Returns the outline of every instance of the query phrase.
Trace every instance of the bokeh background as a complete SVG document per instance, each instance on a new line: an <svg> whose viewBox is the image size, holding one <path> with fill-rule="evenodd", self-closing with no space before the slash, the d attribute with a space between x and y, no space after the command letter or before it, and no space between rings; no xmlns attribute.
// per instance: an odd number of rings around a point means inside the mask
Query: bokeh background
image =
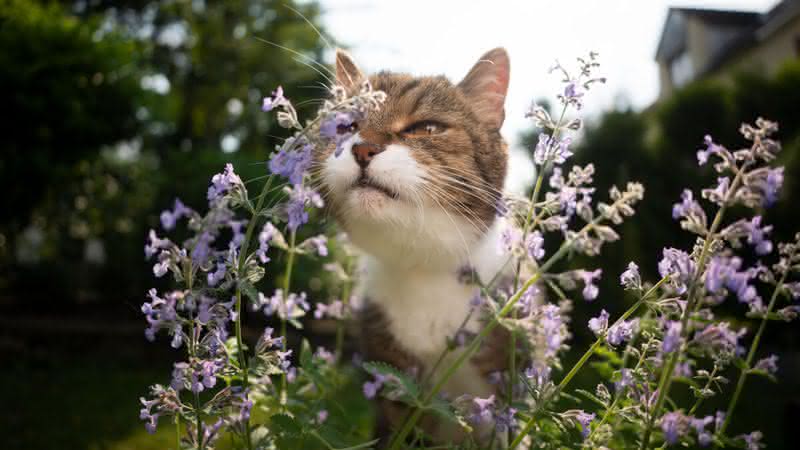
<svg viewBox="0 0 800 450"><path fill-rule="evenodd" d="M598 2L428 1L379 2L336 0L314 2L254 0L60 1L0 0L0 86L6 118L0 121L0 393L0 449L166 449L165 441L146 435L138 417L138 398L150 383L167 381L174 355L166 343L147 344L139 305L154 282L143 254L144 236L176 196L197 208L203 204L208 178L230 160L246 180L264 175L269 154L283 135L271 116L260 111L260 100L280 83L306 114L325 92L326 73L309 61L330 63L335 45L349 48L366 71L386 69L461 77L484 51L501 44L509 49L513 66L504 132L514 149L509 190L525 192L534 174L528 157L535 132L522 114L532 100L552 103L558 79L546 73L556 58L564 63L591 50L599 51L608 83L587 95L586 128L576 147L576 163L595 162L599 192L632 179L644 181L648 192L636 216L622 227L623 241L607 246L599 260L573 262L602 267L606 273L598 302L578 305L574 321L574 349L581 351L590 339L582 324L602 308L620 314L632 299L624 298L616 278L630 259L639 262L646 274L653 275L663 246L692 244L669 214L683 187L698 188L713 182L713 172L696 166L695 153L707 132L732 149L744 143L737 132L739 124L763 116L780 122L786 180L779 203L764 213L778 240L788 240L800 226L800 74L800 0L663 2L627 0ZM795 424L800 414L800 360L796 324L769 326L762 352L780 355L779 383L750 379L734 432L762 428L771 448L794 448ZM308 285L312 297L325 298L325 286L313 277L319 267L302 265L298 283ZM731 303L722 313L743 318L744 308ZM325 216L311 220L317 230L331 227ZM586 369L581 382L590 387L595 375ZM277 274L267 274L263 291Z"/></svg>

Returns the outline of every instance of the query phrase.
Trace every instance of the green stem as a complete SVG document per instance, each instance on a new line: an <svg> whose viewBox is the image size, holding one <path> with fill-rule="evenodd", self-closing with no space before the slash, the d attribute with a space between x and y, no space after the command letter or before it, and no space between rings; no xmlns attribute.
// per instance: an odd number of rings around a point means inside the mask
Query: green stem
<svg viewBox="0 0 800 450"><path fill-rule="evenodd" d="M772 294L767 310L762 319L761 323L752 343L745 363L745 368L742 369L735 390L725 414L726 416L724 421L717 433L718 435L722 436L727 428L730 422L736 407L754 358L760 343L761 338L769 318L768 318L773 309L788 274L788 269L782 276Z"/></svg>
<svg viewBox="0 0 800 450"><path fill-rule="evenodd" d="M249 246L257 224L257 220L273 181L273 176L270 175L263 187L255 208L252 212L252 218L248 223L240 250L237 272L240 277L245 269ZM235 331L239 364L242 372L242 387L246 392L249 387L249 368L247 362L247 356L243 340L242 325L242 298L241 287L237 284L235 295L236 299L235 306L236 315L235 326ZM249 420L245 422L245 441L248 450L252 450L252 442L250 430L250 425Z"/></svg>
<svg viewBox="0 0 800 450"><path fill-rule="evenodd" d="M195 391L194 396L195 411L196 417L197 437L197 441L199 448L199 450L203 450L204 446L202 431L202 427L201 410L199 393Z"/></svg>
<svg viewBox="0 0 800 450"><path fill-rule="evenodd" d="M350 291L352 284L352 276L351 271L352 261L348 258L345 269L348 279L344 283L342 291L342 309L343 313L347 311L349 306ZM335 355L337 363L340 363L343 351L344 337L344 319L337 320Z"/></svg>
<svg viewBox="0 0 800 450"><path fill-rule="evenodd" d="M715 363L711 373L710 374L706 384L703 388L700 395L692 407L689 411L688 415L693 416L702 403L704 399L704 393L709 389L714 378L719 368L719 366Z"/></svg>
<svg viewBox="0 0 800 450"><path fill-rule="evenodd" d="M687 325L690 314L694 307L695 295L699 285L699 280L704 271L711 244L722 221L732 194L737 190L748 163L745 163L737 172L735 177L707 233L687 297L687 303L681 318L681 333L684 340L688 334ZM664 370L661 375L657 389L658 395L654 408L650 412L640 448L642 450L649 448L649 442L655 420L661 409L669 391L675 367L683 352L683 346L671 354Z"/></svg>
<svg viewBox="0 0 800 450"><path fill-rule="evenodd" d="M176 435L176 450L180 450L181 448L181 443L180 445L181 438L180 421L180 417L179 415L175 415Z"/></svg>
<svg viewBox="0 0 800 450"><path fill-rule="evenodd" d="M595 341L576 363L558 385L554 391L545 401L541 402L542 405L549 403L549 401L557 397L560 392L570 383L572 379L594 353L597 348L601 345L605 338L604 334ZM669 280L669 277L664 277L651 288L632 306L619 317L609 328L616 326L629 317L653 294L655 293L659 287ZM534 426L536 418L536 414L541 407L539 406L510 445L508 449L512 450L517 447Z"/></svg>
<svg viewBox="0 0 800 450"><path fill-rule="evenodd" d="M284 304L289 294L294 261L296 240L296 230L292 230L290 235L286 273L284 278L283 289L283 298ZM280 404L285 406L287 399L287 377L285 372L281 372L281 383ZM282 316L281 319L282 352L287 350L288 341L286 319Z"/></svg>

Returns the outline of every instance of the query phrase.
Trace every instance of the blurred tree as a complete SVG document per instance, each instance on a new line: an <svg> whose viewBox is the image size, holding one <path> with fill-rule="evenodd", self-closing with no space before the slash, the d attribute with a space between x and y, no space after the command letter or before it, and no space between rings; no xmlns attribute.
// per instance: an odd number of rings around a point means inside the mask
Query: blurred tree
<svg viewBox="0 0 800 450"><path fill-rule="evenodd" d="M320 61L325 48L317 27L319 8L315 2L296 4L290 1L64 1L58 4L20 0L0 1L0 80L10 92L15 121L3 121L1 177L4 189L3 210L15 213L0 220L0 288L12 293L26 289L46 297L48 288L60 298L95 298L101 292L115 292L119 297L144 292L149 270L142 262L142 244L147 229L157 225L159 210L170 206L176 196L202 210L208 178L232 160L245 180L265 174L265 159L282 133L271 115L260 112L261 99L281 83L292 100L308 112L325 93L325 67L311 61Z"/></svg>

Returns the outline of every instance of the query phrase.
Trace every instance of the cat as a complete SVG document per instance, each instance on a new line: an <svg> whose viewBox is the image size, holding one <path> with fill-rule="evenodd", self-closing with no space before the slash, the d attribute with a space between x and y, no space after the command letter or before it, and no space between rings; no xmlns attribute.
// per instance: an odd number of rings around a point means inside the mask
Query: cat
<svg viewBox="0 0 800 450"><path fill-rule="evenodd" d="M458 279L466 266L483 280L489 280L501 271L508 257L499 252L500 221L496 217L508 166L508 147L499 131L504 120L504 104L509 82L509 56L503 47L486 52L457 85L442 76L417 76L383 71L366 77L346 52L336 51L336 82L353 93L366 81L388 95L382 107L351 127L352 136L343 144L344 151L338 157L330 147L314 154L330 211L354 244L364 252L362 290L364 302L360 311L361 336L366 360L384 361L406 371L415 371L419 377L429 377L436 360L467 318L467 331L476 332L481 328L481 314L470 314L476 287ZM505 369L509 359L509 335L499 326L477 354L452 377L442 390L452 398L465 394L485 398L495 393L496 387L488 382L489 373ZM460 440L458 429L427 417L421 425L437 440ZM397 427L406 414L399 404L381 399L382 422L389 427ZM455 351L439 367L445 367L458 355Z"/></svg>

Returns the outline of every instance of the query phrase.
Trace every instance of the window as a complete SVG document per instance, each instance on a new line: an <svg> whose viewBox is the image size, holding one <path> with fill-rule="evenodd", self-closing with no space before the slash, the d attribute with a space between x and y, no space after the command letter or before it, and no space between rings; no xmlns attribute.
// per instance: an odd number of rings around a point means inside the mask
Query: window
<svg viewBox="0 0 800 450"><path fill-rule="evenodd" d="M676 88L682 86L693 79L694 72L693 65L688 52L684 51L672 60L670 64L670 72L672 83Z"/></svg>

